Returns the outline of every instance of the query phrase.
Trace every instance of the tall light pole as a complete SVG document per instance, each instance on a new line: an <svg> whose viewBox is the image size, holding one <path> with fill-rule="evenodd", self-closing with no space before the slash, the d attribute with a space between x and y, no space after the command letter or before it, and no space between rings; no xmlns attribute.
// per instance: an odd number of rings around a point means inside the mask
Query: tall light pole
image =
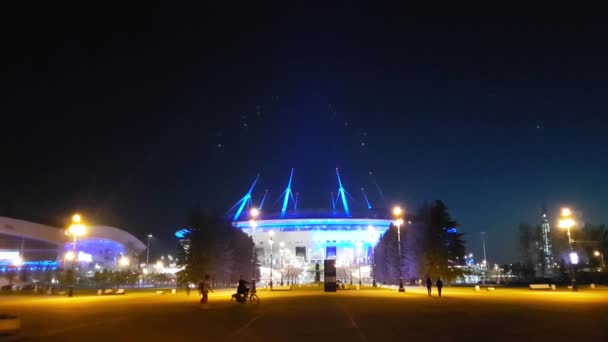
<svg viewBox="0 0 608 342"><path fill-rule="evenodd" d="M66 234L71 234L73 237L73 244L71 254L69 250L64 256L64 260L72 261L72 274L75 281L76 275L76 264L78 260L77 244L77 240L78 236L83 236L86 232L86 226L81 222L82 220L81 215L77 214L72 215L72 223L68 229L67 228ZM73 285L68 288L68 295L70 298L73 294Z"/></svg>
<svg viewBox="0 0 608 342"><path fill-rule="evenodd" d="M252 236L251 234L253 244L252 249L252 286L251 290L254 294L256 290L255 287L255 270L257 262L256 253L255 235L255 231L257 227L256 219L260 214L260 210L256 208L252 208L249 212L250 220L249 220L251 228Z"/></svg>
<svg viewBox="0 0 608 342"><path fill-rule="evenodd" d="M400 232L400 227L404 221L402 218L403 211L400 206L395 206L392 211L393 214L396 219L395 224L396 222L397 228L397 233L398 255L398 259L399 257L398 264L399 286L399 292L405 292L401 271L402 265L402 258Z"/></svg>
<svg viewBox="0 0 608 342"><path fill-rule="evenodd" d="M372 281L372 286L376 288L375 273L375 267L374 250L374 246L377 240L377 234L375 228L371 225L369 225L368 228L369 237L369 241L371 246L371 252L367 261L368 265L370 265L370 269Z"/></svg>
<svg viewBox="0 0 608 342"><path fill-rule="evenodd" d="M572 211L568 208L562 208L559 222L557 227L567 230L567 235L568 239L569 249L571 276L571 282L572 290L576 291L575 265L578 264L578 256L573 247L574 241L571 234L571 228L575 226L575 222L572 218Z"/></svg>
<svg viewBox="0 0 608 342"><path fill-rule="evenodd" d="M146 271L144 274L146 277L146 284L147 282L147 275L149 272L149 261L150 247L150 243L152 236L153 238L152 234L148 234L147 236L147 240L146 259Z"/></svg>
<svg viewBox="0 0 608 342"><path fill-rule="evenodd" d="M273 240L274 232L275 231L271 230L267 233L269 234L270 254L270 279L269 284L272 291L273 281L273 245L274 241Z"/></svg>

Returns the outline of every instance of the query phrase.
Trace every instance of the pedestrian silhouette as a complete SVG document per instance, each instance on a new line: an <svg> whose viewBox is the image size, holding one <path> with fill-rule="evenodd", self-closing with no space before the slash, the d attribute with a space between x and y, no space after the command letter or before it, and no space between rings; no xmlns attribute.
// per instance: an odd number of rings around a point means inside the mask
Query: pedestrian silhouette
<svg viewBox="0 0 608 342"><path fill-rule="evenodd" d="M431 296L432 294L432 281L430 277L427 277L426 284L427 288L428 296Z"/></svg>
<svg viewBox="0 0 608 342"><path fill-rule="evenodd" d="M209 281L210 277L207 273L204 277L203 282L202 280L199 284L199 292L202 296L201 300L200 301L201 304L206 304L208 301L208 292L212 290L210 286L210 282Z"/></svg>
<svg viewBox="0 0 608 342"><path fill-rule="evenodd" d="M438 296L441 297L442 290L443 284L442 280L439 278L436 282L436 284L438 292Z"/></svg>

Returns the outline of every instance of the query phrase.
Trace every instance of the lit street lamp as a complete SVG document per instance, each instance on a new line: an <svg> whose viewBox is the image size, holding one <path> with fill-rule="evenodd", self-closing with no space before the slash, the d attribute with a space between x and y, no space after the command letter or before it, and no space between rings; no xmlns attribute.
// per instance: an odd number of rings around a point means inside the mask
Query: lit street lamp
<svg viewBox="0 0 608 342"><path fill-rule="evenodd" d="M601 252L597 250L595 251L594 252L594 256L599 257L600 257L600 262L601 260L600 266L601 264L601 270L603 270L605 266L604 258L604 254Z"/></svg>
<svg viewBox="0 0 608 342"><path fill-rule="evenodd" d="M403 223L405 221L401 218L403 211L400 206L395 206L392 211L395 218L396 218L397 232L398 255L399 258L398 263L399 286L399 292L405 292L401 271L402 254L401 252L400 231L400 227Z"/></svg>
<svg viewBox="0 0 608 342"><path fill-rule="evenodd" d="M571 233L571 228L575 225L575 221L571 218L572 212L569 208L562 208L561 215L558 225L559 228L567 230L567 234L570 254L571 282L572 290L576 291L575 265L578 264L578 256L573 248L573 241Z"/></svg>
<svg viewBox="0 0 608 342"><path fill-rule="evenodd" d="M255 284L255 270L257 261L256 259L256 255L255 232L256 227L257 229L257 224L256 220L260 213L260 210L256 208L252 208L249 212L250 218L249 223L250 221L251 230L252 234L251 236L253 244L252 249L252 290L251 288L252 293L256 293Z"/></svg>
<svg viewBox="0 0 608 342"><path fill-rule="evenodd" d="M77 240L78 236L86 235L86 226L80 222L82 221L81 215L75 213L72 217L72 223L65 233L73 236L73 247L71 253L68 251L65 256L65 260L72 262L72 273L75 279L76 265L78 260L77 245ZM68 290L68 295L70 298L73 294L73 285L71 285Z"/></svg>

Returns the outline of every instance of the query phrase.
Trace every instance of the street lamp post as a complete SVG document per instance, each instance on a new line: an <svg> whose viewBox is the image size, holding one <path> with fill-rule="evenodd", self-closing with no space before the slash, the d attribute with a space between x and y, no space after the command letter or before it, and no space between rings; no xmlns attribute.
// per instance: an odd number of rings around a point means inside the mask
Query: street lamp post
<svg viewBox="0 0 608 342"><path fill-rule="evenodd" d="M574 242L572 238L571 232L571 228L575 225L575 221L571 217L573 212L568 208L562 208L561 215L558 226L563 229L567 229L567 234L570 253L569 252L570 260L571 278L571 282L572 290L575 291L577 290L576 284L575 271L575 267L574 265L578 263L578 256L574 250L573 246Z"/></svg>
<svg viewBox="0 0 608 342"><path fill-rule="evenodd" d="M260 210L256 208L252 208L249 212L250 218L250 224L251 228L252 236L251 236L253 244L252 249L252 293L256 293L255 284L255 270L257 261L256 258L256 250L255 235L255 231L257 227L257 224L256 220L260 213Z"/></svg>
<svg viewBox="0 0 608 342"><path fill-rule="evenodd" d="M396 219L397 229L397 233L398 255L399 258L398 263L399 286L399 292L405 292L401 271L402 265L402 258L400 234L400 227L404 221L401 217L404 211L398 206L393 207L393 214Z"/></svg>
<svg viewBox="0 0 608 342"><path fill-rule="evenodd" d="M77 245L77 237L86 234L86 226L80 222L83 220L79 214L74 214L72 217L72 222L71 226L67 229L66 234L71 234L73 237L73 244L71 254L69 250L65 255L64 260L72 261L72 275L75 282L76 276L76 264L78 260ZM73 296L73 284L71 284L68 289L68 296L71 297Z"/></svg>
<svg viewBox="0 0 608 342"><path fill-rule="evenodd" d="M281 241L279 244L280 247L279 252L279 265L281 269L281 278L280 285L283 286L284 284L283 279L284 273L283 260L283 256L285 243Z"/></svg>
<svg viewBox="0 0 608 342"><path fill-rule="evenodd" d="M485 232L481 232L482 241L484 258L483 263L484 261L484 275L483 284L486 284L486 282L488 275L488 263L486 251L486 241L485 236L486 238L486 234Z"/></svg>
<svg viewBox="0 0 608 342"><path fill-rule="evenodd" d="M152 234L148 234L147 236L147 240L146 259L146 272L144 272L144 274L146 277L146 284L148 279L147 277L147 273L149 272L149 261L150 245L150 241L152 237Z"/></svg>
<svg viewBox="0 0 608 342"><path fill-rule="evenodd" d="M357 256L358 267L359 285L360 286L362 286L361 266L361 258L362 246L362 242L360 241L358 242L357 243L357 252L358 258Z"/></svg>
<svg viewBox="0 0 608 342"><path fill-rule="evenodd" d="M268 234L269 234L270 254L270 276L269 285L271 290L272 290L273 282L273 246L274 240L273 242L274 231L272 230L270 230Z"/></svg>

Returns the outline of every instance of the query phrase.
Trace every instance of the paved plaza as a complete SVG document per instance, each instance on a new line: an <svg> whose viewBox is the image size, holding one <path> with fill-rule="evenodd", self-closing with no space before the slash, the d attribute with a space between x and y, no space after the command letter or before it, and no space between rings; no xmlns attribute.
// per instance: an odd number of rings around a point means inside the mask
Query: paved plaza
<svg viewBox="0 0 608 342"><path fill-rule="evenodd" d="M260 305L230 303L231 290L218 290L210 294L210 302L206 305L200 305L195 291L189 296L182 292L175 295L131 292L124 296L79 296L72 298L60 297L0 296L0 310L18 312L23 328L19 336L8 340L39 341L187 341L191 340L208 341L385 341L402 340L457 341L516 341L520 340L583 341L608 341L608 289L585 290L575 293L564 291L532 291L525 289L501 289L477 292L470 288L449 288L444 288L444 298L429 298L424 288L408 288L405 294L389 290L353 290L328 293L310 289L285 292L259 291Z"/></svg>

